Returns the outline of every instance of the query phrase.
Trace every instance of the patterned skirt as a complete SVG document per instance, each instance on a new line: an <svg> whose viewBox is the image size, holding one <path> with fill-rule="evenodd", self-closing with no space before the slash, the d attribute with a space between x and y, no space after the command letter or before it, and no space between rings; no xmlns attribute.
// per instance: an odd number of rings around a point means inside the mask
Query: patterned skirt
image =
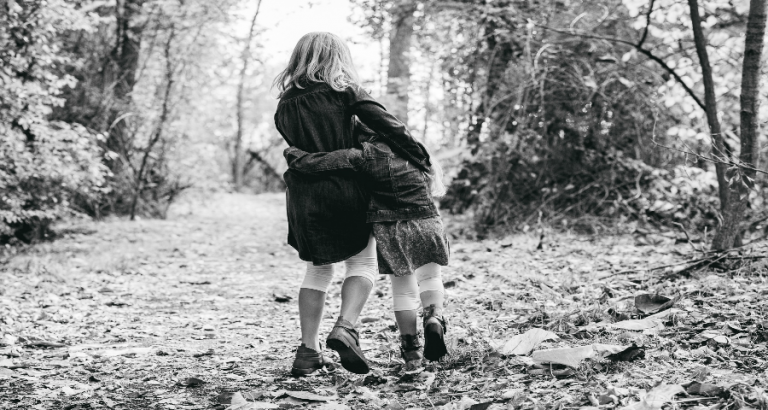
<svg viewBox="0 0 768 410"><path fill-rule="evenodd" d="M450 252L449 243L445 235L441 218L438 216L421 219L389 222L378 222L373 224L373 234L377 242L377 250L379 274L393 274L398 277L411 274L418 268L430 263L435 263L442 266L448 265Z"/></svg>

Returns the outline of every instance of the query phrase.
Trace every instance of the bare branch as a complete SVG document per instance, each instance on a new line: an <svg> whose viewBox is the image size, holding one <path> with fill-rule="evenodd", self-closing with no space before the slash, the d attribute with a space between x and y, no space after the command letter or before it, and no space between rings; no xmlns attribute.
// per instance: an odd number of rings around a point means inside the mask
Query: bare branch
<svg viewBox="0 0 768 410"><path fill-rule="evenodd" d="M695 101L698 106L706 111L706 106L698 97L695 93L672 68L667 65L665 61L652 53L651 51L641 47L639 45L627 40L616 38L606 37L562 30L539 24L536 24L536 26L559 33L586 38L601 40L628 45L636 49L636 50L655 62L671 75L683 88L690 97Z"/></svg>
<svg viewBox="0 0 768 410"><path fill-rule="evenodd" d="M651 16L653 12L655 3L655 0L651 0L650 2L649 9L646 15L646 25L642 36L640 40L636 46L637 48L641 48L647 38L648 33L651 22Z"/></svg>

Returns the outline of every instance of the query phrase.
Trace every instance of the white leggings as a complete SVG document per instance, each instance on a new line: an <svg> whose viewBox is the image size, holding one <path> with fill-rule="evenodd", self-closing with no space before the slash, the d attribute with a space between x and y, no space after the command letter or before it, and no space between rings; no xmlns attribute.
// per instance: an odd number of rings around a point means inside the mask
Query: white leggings
<svg viewBox="0 0 768 410"><path fill-rule="evenodd" d="M390 274L393 297L394 311L405 311L418 309L420 300L420 294L429 291L437 291L441 300L444 296L444 287L442 282L441 267L433 262L415 270L415 274L398 277ZM367 247L360 253L344 261L346 268L345 280L350 277L362 277L370 280L374 285L378 271L375 239L371 235ZM328 265L316 266L309 262L307 266L307 270L301 288L326 292L333 278L334 268L332 264Z"/></svg>
<svg viewBox="0 0 768 410"><path fill-rule="evenodd" d="M378 269L376 251L376 241L372 235L366 248L358 254L344 261L346 268L345 279L356 276L365 278L369 280L374 284L378 273ZM307 270L301 288L316 290L322 292L326 292L333 278L334 270L334 265L330 264L328 265L316 266L309 262L307 262Z"/></svg>
<svg viewBox="0 0 768 410"><path fill-rule="evenodd" d="M393 301L394 311L406 311L418 309L420 300L419 295L429 291L435 291L439 292L441 302L445 293L442 278L440 264L431 263L416 269L414 274L398 277L390 274L393 297Z"/></svg>

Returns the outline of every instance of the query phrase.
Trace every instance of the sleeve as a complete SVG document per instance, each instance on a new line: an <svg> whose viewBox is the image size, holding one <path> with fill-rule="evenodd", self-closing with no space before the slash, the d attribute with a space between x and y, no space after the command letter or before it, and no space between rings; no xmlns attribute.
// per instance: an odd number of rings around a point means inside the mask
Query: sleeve
<svg viewBox="0 0 768 410"><path fill-rule="evenodd" d="M351 113L357 116L361 122L371 129L388 142L393 150L425 171L429 171L431 164L429 155L423 145L418 142L413 138L405 125L363 90L358 87L348 87L346 91Z"/></svg>
<svg viewBox="0 0 768 410"><path fill-rule="evenodd" d="M306 174L314 174L324 172L344 170L357 170L364 160L360 149L355 148L338 150L330 152L308 153L295 147L290 147L284 150L284 156L290 169Z"/></svg>

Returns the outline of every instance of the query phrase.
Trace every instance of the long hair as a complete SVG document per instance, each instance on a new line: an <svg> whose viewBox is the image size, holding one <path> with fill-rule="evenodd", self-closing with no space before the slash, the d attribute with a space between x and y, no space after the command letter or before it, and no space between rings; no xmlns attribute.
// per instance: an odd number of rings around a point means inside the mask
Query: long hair
<svg viewBox="0 0 768 410"><path fill-rule="evenodd" d="M423 173L427 181L428 187L432 196L436 198L442 197L446 194L447 190L443 180L444 176L443 169L438 160L431 152L428 148L427 151L430 156L431 167L429 172L425 172Z"/></svg>
<svg viewBox="0 0 768 410"><path fill-rule="evenodd" d="M313 32L305 35L299 40L293 51L287 66L274 80L273 87L277 87L280 92L280 97L287 90L293 87L302 89L310 83L323 82L327 84L337 91L343 91L347 86L359 84L359 78L353 63L349 48L341 38L331 33L323 32Z"/></svg>

